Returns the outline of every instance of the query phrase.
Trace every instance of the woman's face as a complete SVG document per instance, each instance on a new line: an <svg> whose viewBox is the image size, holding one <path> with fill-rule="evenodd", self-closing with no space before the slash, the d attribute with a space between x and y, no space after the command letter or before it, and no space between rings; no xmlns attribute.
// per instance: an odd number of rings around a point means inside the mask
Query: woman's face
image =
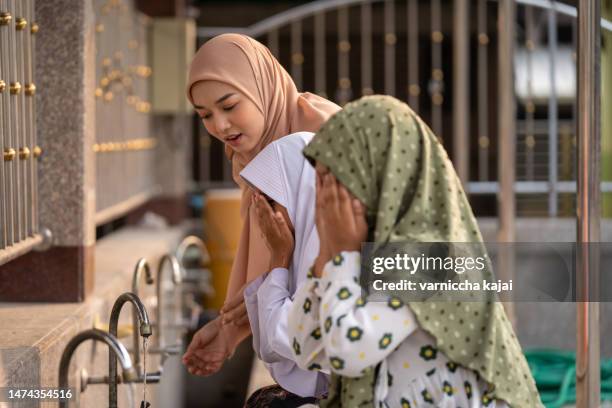
<svg viewBox="0 0 612 408"><path fill-rule="evenodd" d="M195 108L209 134L226 144L237 153L248 155L256 147L264 132L265 127L264 116L251 100L232 86L218 81L200 81L193 86L191 92Z"/></svg>

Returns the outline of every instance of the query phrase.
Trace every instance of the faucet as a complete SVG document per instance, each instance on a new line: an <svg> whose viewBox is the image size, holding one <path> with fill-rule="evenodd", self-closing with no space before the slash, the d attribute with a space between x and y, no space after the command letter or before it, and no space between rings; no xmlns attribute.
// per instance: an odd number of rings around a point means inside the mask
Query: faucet
<svg viewBox="0 0 612 408"><path fill-rule="evenodd" d="M187 252L190 248L197 248L199 251L202 264L206 265L210 263L210 255L202 239L194 235L191 235L186 237L181 241L176 250L175 253L180 265L184 268L185 256ZM204 292L208 296L213 296L215 292L209 281L211 276L210 271L206 270L200 272L197 277L190 276L189 274L184 273L183 282L187 284L193 284L198 287L200 291Z"/></svg>
<svg viewBox="0 0 612 408"><path fill-rule="evenodd" d="M154 282L153 276L148 262L145 258L141 258L137 263L134 270L132 281L132 292L137 298L140 303L139 292L139 284L142 278L142 274L144 271L145 281L146 285L152 285ZM134 364L139 374L141 374L140 365L140 348L139 335L137 331L133 330L133 335ZM139 319L138 312L135 306L132 313L132 323L134 330Z"/></svg>
<svg viewBox="0 0 612 408"><path fill-rule="evenodd" d="M175 286L181 283L182 279L181 274L181 267L176 257L171 254L165 254L160 260L158 266L156 278L157 279L156 286L157 302L156 315L156 319L158 342L159 351L164 356L171 354L176 354L174 350L170 351L165 349L164 340L162 329L162 317L163 313L162 308L162 276L165 264L170 263L172 274L172 281ZM164 357L162 358L162 365L163 363Z"/></svg>
<svg viewBox="0 0 612 408"><path fill-rule="evenodd" d="M180 243L175 251L176 257L180 263L181 266L183 266L185 253L190 248L194 247L198 248L201 254L202 262L206 263L210 262L210 256L206 247L203 241L198 237L194 235L191 235L184 238Z"/></svg>
<svg viewBox="0 0 612 408"><path fill-rule="evenodd" d="M137 378L137 374L133 367L130 356L126 348L113 335L97 329L90 329L79 333L71 339L65 347L60 360L59 371L59 388L62 389L68 388L68 375L70 362L73 354L77 347L84 341L90 339L103 342L107 344L109 348L109 355L115 363L118 358L123 371L123 381L130 381ZM68 400L60 400L59 404L60 408L68 408ZM110 398L110 388L109 390L109 400Z"/></svg>
<svg viewBox="0 0 612 408"><path fill-rule="evenodd" d="M138 343L138 333L145 338L150 336L152 332L151 326L146 309L136 294L128 292L118 297L113 306L111 313L109 325L109 331L111 335L116 336L117 332L119 315L123 306L126 302L132 303L135 313L140 324L138 332L134 327L135 339L135 346L134 363L137 375L137 379L139 379L142 371L140 365L140 354L139 347L135 347ZM117 359L109 353L109 408L117 408Z"/></svg>

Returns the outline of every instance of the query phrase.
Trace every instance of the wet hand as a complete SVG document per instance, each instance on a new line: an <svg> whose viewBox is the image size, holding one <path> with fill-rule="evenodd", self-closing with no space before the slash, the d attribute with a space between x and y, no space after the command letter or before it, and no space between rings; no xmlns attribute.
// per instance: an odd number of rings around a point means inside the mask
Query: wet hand
<svg viewBox="0 0 612 408"><path fill-rule="evenodd" d="M197 331L181 360L192 375L207 376L216 373L222 366L229 354L228 345L222 333L220 325L219 319L215 319L207 324Z"/></svg>
<svg viewBox="0 0 612 408"><path fill-rule="evenodd" d="M290 263L294 248L294 237L290 228L282 214L279 210L274 211L270 205L262 195L258 193L253 193L253 202L258 223L268 247L271 253L270 270L277 268L288 268Z"/></svg>

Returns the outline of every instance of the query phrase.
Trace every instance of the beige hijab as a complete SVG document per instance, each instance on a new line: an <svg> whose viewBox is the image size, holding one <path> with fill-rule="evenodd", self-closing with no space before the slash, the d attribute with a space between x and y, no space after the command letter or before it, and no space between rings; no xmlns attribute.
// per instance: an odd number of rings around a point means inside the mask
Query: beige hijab
<svg viewBox="0 0 612 408"><path fill-rule="evenodd" d="M239 177L239 173L249 161L267 145L278 138L300 131L316 132L330 116L340 110L339 106L321 97L308 93L299 93L291 77L266 47L257 41L247 36L238 34L222 34L208 41L198 50L190 66L187 93L189 100L194 103L191 93L192 86L199 81L214 80L229 84L248 97L258 107L265 119L265 130L255 149L247 155L234 152L229 146L224 147L227 157L232 161L233 177L243 191L241 210L244 221L239 247L233 265L226 299L230 299L248 282L267 271L270 254L259 234L259 229L249 209L250 193Z"/></svg>

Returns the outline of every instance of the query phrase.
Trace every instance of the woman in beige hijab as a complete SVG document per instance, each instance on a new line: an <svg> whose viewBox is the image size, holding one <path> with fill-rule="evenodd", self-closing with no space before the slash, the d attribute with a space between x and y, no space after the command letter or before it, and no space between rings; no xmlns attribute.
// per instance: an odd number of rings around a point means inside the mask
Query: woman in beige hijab
<svg viewBox="0 0 612 408"><path fill-rule="evenodd" d="M250 207L250 191L237 176L247 163L271 142L286 135L300 131L316 132L329 117L341 108L335 104L311 93L299 93L290 76L264 45L249 37L237 34L224 34L211 39L200 48L191 62L187 87L187 96L202 119L209 134L225 143L225 152L232 165L234 179L242 189L241 213L244 222L238 250L233 265L226 297L226 304L221 311L226 320L233 320L233 324L223 324L219 317L197 331L182 360L191 374L209 375L219 370L224 361L250 332L243 300L243 289L247 283L268 271L270 254L261 236L253 211Z"/></svg>

